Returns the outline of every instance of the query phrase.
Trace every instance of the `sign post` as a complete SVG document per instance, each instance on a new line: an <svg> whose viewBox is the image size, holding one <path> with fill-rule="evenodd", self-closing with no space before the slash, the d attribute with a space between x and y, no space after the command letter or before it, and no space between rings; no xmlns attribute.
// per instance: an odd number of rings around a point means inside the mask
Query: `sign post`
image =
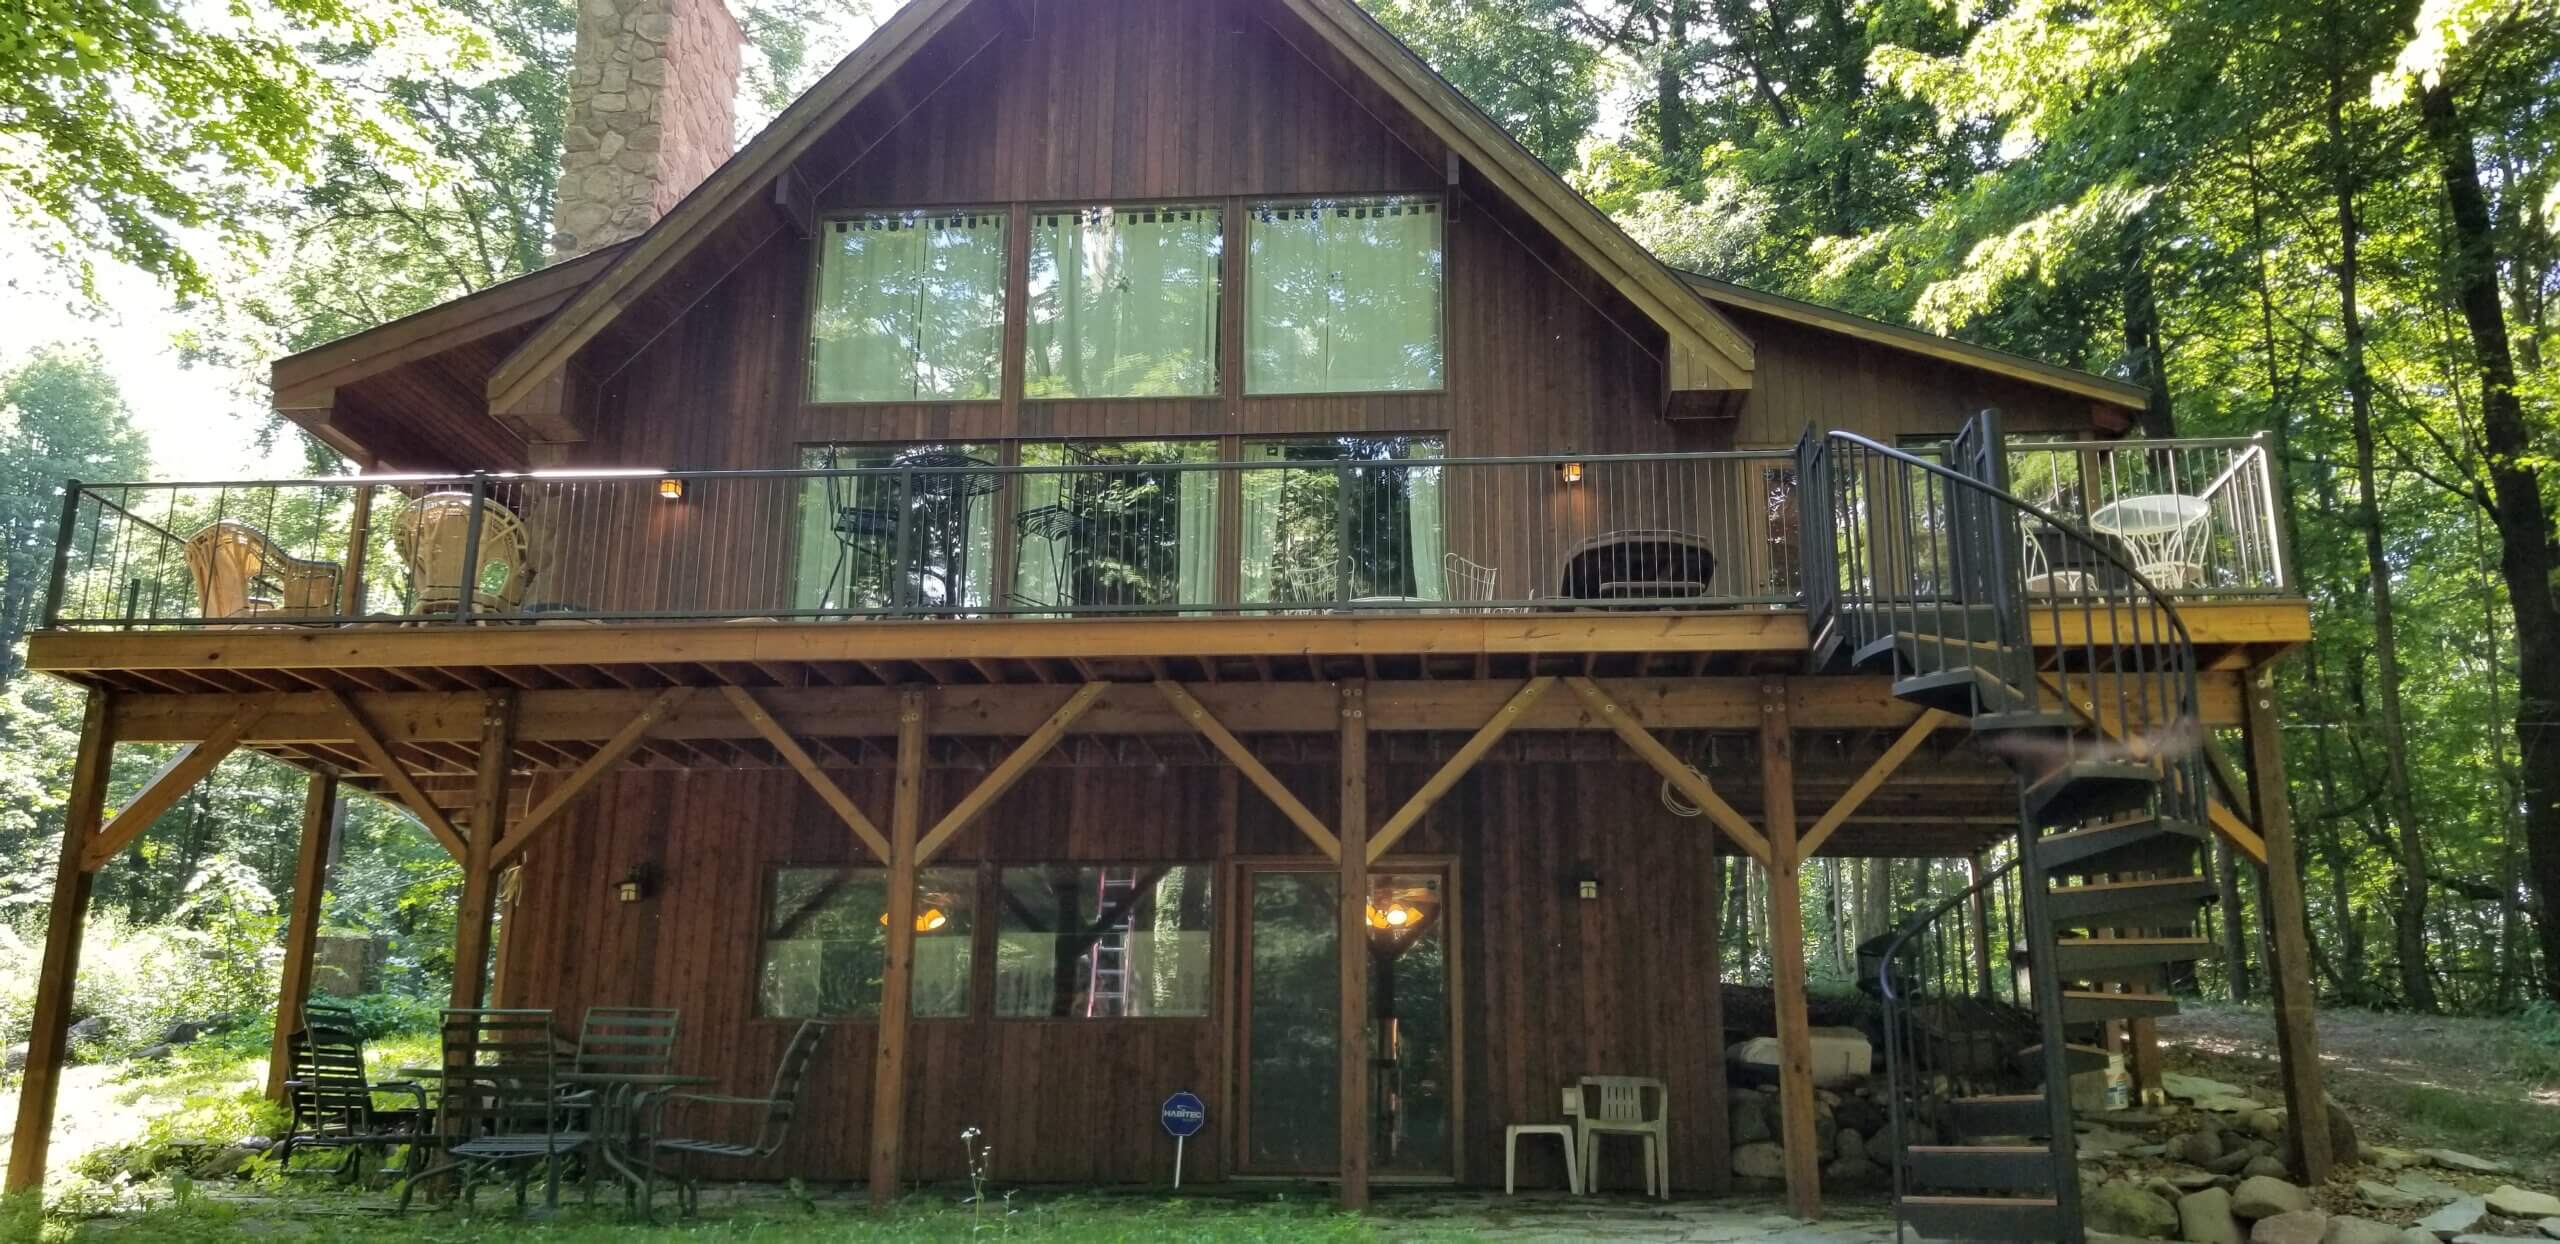
<svg viewBox="0 0 2560 1244"><path fill-rule="evenodd" d="M1178 1091L1164 1101L1160 1109L1160 1119L1166 1131L1176 1139L1177 1145L1173 1185L1177 1189L1181 1186L1187 1137L1201 1130L1205 1123L1205 1104L1198 1096L1188 1091Z"/></svg>

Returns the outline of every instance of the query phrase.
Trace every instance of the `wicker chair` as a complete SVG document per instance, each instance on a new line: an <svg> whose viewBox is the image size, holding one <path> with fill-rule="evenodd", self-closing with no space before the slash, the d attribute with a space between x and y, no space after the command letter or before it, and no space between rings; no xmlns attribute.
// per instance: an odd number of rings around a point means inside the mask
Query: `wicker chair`
<svg viewBox="0 0 2560 1244"><path fill-rule="evenodd" d="M337 563L298 558L287 553L259 528L237 520L226 519L215 522L189 536L183 547L203 619L322 617L337 613L341 568Z"/></svg>
<svg viewBox="0 0 2560 1244"><path fill-rule="evenodd" d="M789 1042L779 1062L770 1091L765 1097L741 1097L710 1094L655 1094L644 1101L643 1110L650 1118L643 1168L644 1182L640 1194L640 1212L645 1218L650 1212L657 1176L669 1176L677 1183L680 1211L689 1215L697 1206L697 1191L689 1163L698 1156L753 1162L774 1155L785 1141L807 1078L809 1064L827 1028L822 1021L804 1021ZM743 1107L762 1111L754 1141L742 1142L666 1136L663 1119L666 1106L676 1103L728 1107ZM660 1166L660 1155L672 1155L676 1161L672 1169Z"/></svg>
<svg viewBox="0 0 2560 1244"><path fill-rule="evenodd" d="M467 567L473 499L468 493L438 492L419 497L401 514L396 531L396 548L410 569L414 610L423 614L456 613L467 583L475 613L513 614L520 609L534 575L529 532L513 511L486 497L479 501L481 519L476 564Z"/></svg>

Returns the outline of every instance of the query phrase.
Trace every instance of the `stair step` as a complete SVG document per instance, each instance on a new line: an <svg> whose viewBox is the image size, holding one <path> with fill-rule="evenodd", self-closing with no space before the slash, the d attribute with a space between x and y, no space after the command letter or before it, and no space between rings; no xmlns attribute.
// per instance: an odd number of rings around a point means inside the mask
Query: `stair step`
<svg viewBox="0 0 2560 1244"><path fill-rule="evenodd" d="M1947 1120L1961 1136L2049 1138L2052 1128L2051 1105L2041 1093L1956 1098L1946 1102Z"/></svg>
<svg viewBox="0 0 2560 1244"><path fill-rule="evenodd" d="M1911 1186L1976 1191L2033 1191L2049 1193L2052 1189L2055 1171L2051 1149L2046 1145L1911 1146L1902 1151Z"/></svg>
<svg viewBox="0 0 2560 1244"><path fill-rule="evenodd" d="M2092 1023L2123 1019L2166 1017L2178 1013L2179 1005L2175 997L2153 993L2108 993L2065 990L2062 996L2063 1018L2066 1023Z"/></svg>
<svg viewBox="0 0 2560 1244"><path fill-rule="evenodd" d="M2126 938L2067 938L2056 941L2056 973L2067 979L2110 979L2095 974L2124 969L2156 969L2169 964L2196 962L2219 958L2219 946L2204 937L2134 937Z"/></svg>
<svg viewBox="0 0 2560 1244"><path fill-rule="evenodd" d="M2065 1237L2058 1203L2052 1198L1905 1196L1897 1203L1902 1219L1929 1241L1964 1241L1988 1244L2042 1244Z"/></svg>
<svg viewBox="0 0 2560 1244"><path fill-rule="evenodd" d="M1984 715L2002 715L2024 709L2024 697L1989 670L1968 666L1904 677L1892 684L1892 694L1900 699L1968 718Z"/></svg>
<svg viewBox="0 0 2560 1244"><path fill-rule="evenodd" d="M2149 765L2122 761L2070 760L2037 775L2027 786L2024 801L2025 814L2041 827L2098 820L2147 809L2160 787L2160 772Z"/></svg>
<svg viewBox="0 0 2560 1244"><path fill-rule="evenodd" d="M2018 708L2006 711L1976 714L1971 721L1971 728L1978 734L2030 732L2052 736L2058 748L2060 739L2073 733L2081 728L2080 718L2067 710Z"/></svg>
<svg viewBox="0 0 2560 1244"><path fill-rule="evenodd" d="M2109 1052L2101 1047L2069 1042L2065 1046L2066 1074L2076 1075L2106 1068L2109 1062ZM2019 1051L2018 1058L2021 1066L2026 1074L2040 1082L2043 1075L2043 1045L2039 1043Z"/></svg>
<svg viewBox="0 0 2560 1244"><path fill-rule="evenodd" d="M2164 878L2050 887L2043 901L2044 917L2056 928L2095 927L2127 929L2192 927L2196 921L2196 907L2218 895L2214 881L2198 876ZM2164 922L2147 919L2161 911L2184 912Z"/></svg>
<svg viewBox="0 0 2560 1244"><path fill-rule="evenodd" d="M1997 641L1997 621L1986 612L1969 617L1951 609L1942 621L1933 615L1897 619L1897 630L1861 644L1850 657L1853 665L1871 671L1882 665L1884 672L1922 673L1992 663L2017 651Z"/></svg>
<svg viewBox="0 0 2560 1244"><path fill-rule="evenodd" d="M2049 873L2069 876L2103 872L2193 871L2198 859L2196 853L2206 845L2206 831L2188 822L2142 812L2039 837L2034 843L2035 863Z"/></svg>

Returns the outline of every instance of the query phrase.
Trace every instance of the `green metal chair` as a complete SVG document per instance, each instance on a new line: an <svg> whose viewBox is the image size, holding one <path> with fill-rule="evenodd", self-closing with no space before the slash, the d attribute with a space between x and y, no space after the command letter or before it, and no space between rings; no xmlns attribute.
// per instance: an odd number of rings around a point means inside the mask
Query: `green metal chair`
<svg viewBox="0 0 2560 1244"><path fill-rule="evenodd" d="M279 1150L279 1164L289 1172L292 1155L302 1149L341 1150L346 1154L332 1172L348 1182L360 1176L365 1151L409 1148L412 1155L406 1166L415 1170L421 1149L432 1142L433 1117L424 1086L408 1080L371 1084L367 1073L360 1029L352 1012L331 1002L307 1002L303 1025L288 1036L289 1079L284 1082L291 1119ZM406 1097L407 1103L385 1107L376 1096Z"/></svg>
<svg viewBox="0 0 2560 1244"><path fill-rule="evenodd" d="M404 1211L419 1184L449 1171L460 1176L456 1197L468 1204L480 1184L512 1173L518 1206L524 1204L533 1169L539 1164L546 1172L545 1204L556 1204L561 1162L588 1149L589 1134L564 1126L564 1115L571 1107L561 1099L557 1050L550 1010L462 1009L444 1011L441 1066L444 1080L436 1120L446 1160L405 1182L399 1205Z"/></svg>
<svg viewBox="0 0 2560 1244"><path fill-rule="evenodd" d="M651 1120L645 1139L644 1178L638 1210L644 1218L652 1212L656 1176L668 1175L677 1183L680 1211L690 1216L699 1202L690 1163L697 1156L743 1161L761 1160L778 1152L787 1137L807 1075L807 1069L828 1025L809 1019L795 1032L779 1061L769 1094L760 1098L707 1094L655 1094L646 1099L643 1110ZM762 1111L754 1141L744 1142L665 1136L664 1118L667 1106L677 1104L747 1108ZM675 1156L674 1169L659 1166L661 1153Z"/></svg>

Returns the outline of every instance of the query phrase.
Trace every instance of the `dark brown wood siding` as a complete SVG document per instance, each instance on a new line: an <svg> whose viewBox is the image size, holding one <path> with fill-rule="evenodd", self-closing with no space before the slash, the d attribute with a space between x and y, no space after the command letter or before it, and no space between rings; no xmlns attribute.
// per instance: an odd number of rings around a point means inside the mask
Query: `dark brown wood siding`
<svg viewBox="0 0 2560 1244"><path fill-rule="evenodd" d="M1584 1072L1660 1076L1672 1086L1674 1182L1686 1189L1720 1189L1724 1157L1714 858L1707 828L1663 812L1654 778L1638 765L1490 764L1464 781L1399 847L1399 856L1454 858L1457 879L1464 1181L1498 1183L1506 1123L1555 1120L1561 1085ZM1206 1098L1214 1121L1188 1154L1195 1179L1228 1172L1235 1093L1226 1051L1240 942L1232 860L1281 856L1320 859L1266 801L1216 765L1043 768L1008 795L937 864L1061 861L1218 863L1217 1004L1208 1020L992 1020L980 1002L970 1019L917 1022L906 1130L911 1178L964 1178L961 1129L984 1128L1002 1181L1149 1182L1167 1178L1171 1146L1155 1121L1156 1102L1178 1087ZM503 1004L553 1007L569 1025L587 1005L664 1005L683 1009L682 1063L742 1092L761 1089L794 1023L753 1016L764 880L777 865L860 862L850 835L789 773L630 772L602 784L526 862L521 891L506 915L500 994ZM811 1103L783 1157L758 1174L853 1180L864 1171L874 1024L853 1020L832 1026L810 1084ZM1429 775L1430 766L1380 763L1373 776L1374 815L1383 818ZM837 774L857 802L885 816L889 769L879 764ZM1321 815L1330 816L1331 766L1306 763L1279 770ZM928 821L978 778L974 769L934 769L927 783ZM662 870L662 889L643 903L620 903L612 883L644 863ZM1523 1179L1561 1182L1554 1155L1523 1155ZM1632 1155L1612 1153L1608 1166L1619 1187L1639 1177ZM1578 899L1575 881L1599 880L1600 899Z"/></svg>

